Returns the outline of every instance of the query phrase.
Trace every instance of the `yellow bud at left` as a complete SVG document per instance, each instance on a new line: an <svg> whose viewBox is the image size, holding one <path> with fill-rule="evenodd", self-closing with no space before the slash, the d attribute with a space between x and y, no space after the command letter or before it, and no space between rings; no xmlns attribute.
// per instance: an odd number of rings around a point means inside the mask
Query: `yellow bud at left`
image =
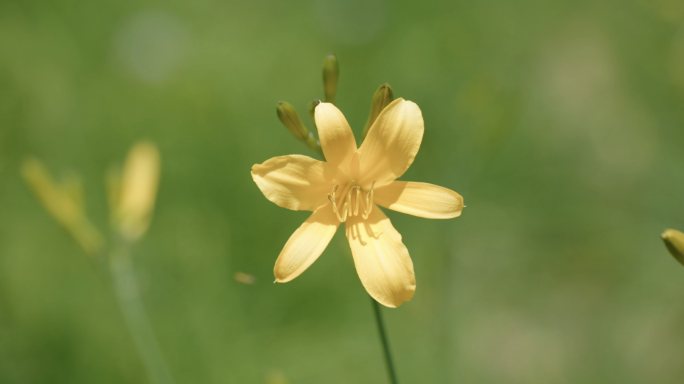
<svg viewBox="0 0 684 384"><path fill-rule="evenodd" d="M35 158L29 158L24 161L21 171L24 180L31 188L48 213L61 225L66 228L88 254L95 255L99 253L103 244L102 236L86 217L83 201L83 189L79 178L75 174L71 174L60 184L55 182L41 162Z"/></svg>
<svg viewBox="0 0 684 384"><path fill-rule="evenodd" d="M73 196L79 194L74 192L76 183L73 178L68 188L62 188L55 182L41 162L35 158L29 158L24 161L22 168L22 175L25 181L32 189L47 211L61 224L65 226L69 226L80 220L82 213L82 208L80 199L74 199Z"/></svg>
<svg viewBox="0 0 684 384"><path fill-rule="evenodd" d="M150 223L157 192L160 170L160 157L157 147L151 142L139 142L133 146L129 152L120 177L120 192L118 196L114 222L123 238L129 241L134 241L140 238L146 231Z"/></svg>
<svg viewBox="0 0 684 384"><path fill-rule="evenodd" d="M677 230L671 229L667 229L661 236L668 250L677 261L684 265L684 233Z"/></svg>

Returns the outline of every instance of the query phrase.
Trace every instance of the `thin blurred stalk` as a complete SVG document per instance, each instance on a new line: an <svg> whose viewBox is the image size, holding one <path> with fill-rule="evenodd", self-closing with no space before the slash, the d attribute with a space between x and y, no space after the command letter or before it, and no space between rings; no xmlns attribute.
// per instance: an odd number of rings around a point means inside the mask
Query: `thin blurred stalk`
<svg viewBox="0 0 684 384"><path fill-rule="evenodd" d="M386 364L390 381L391 384L398 384L397 376L395 370L390 350L383 319L382 317L380 304L376 300L371 297L371 299L374 310L375 317L384 354Z"/></svg>
<svg viewBox="0 0 684 384"><path fill-rule="evenodd" d="M152 382L156 384L175 384L174 379L163 357L154 335L153 329L146 312L140 293L131 258L130 247L126 241L120 241L112 250L110 254L109 268L118 302L127 326L148 373L151 377Z"/></svg>
<svg viewBox="0 0 684 384"><path fill-rule="evenodd" d="M111 170L106 177L111 215L111 223L114 228L114 245L107 247L101 234L88 218L83 200L83 190L79 178L74 175L57 183L38 159L30 158L25 160L21 171L25 181L34 192L38 199L57 222L67 229L88 254L105 269L109 269L114 291L127 326L150 377L154 384L174 384L174 380L163 357L154 335L152 327L145 310L133 268L130 250L132 244L143 236L150 223L158 186L160 167L160 158L158 150L153 143L142 141L135 144L129 152L123 171L116 169Z"/></svg>

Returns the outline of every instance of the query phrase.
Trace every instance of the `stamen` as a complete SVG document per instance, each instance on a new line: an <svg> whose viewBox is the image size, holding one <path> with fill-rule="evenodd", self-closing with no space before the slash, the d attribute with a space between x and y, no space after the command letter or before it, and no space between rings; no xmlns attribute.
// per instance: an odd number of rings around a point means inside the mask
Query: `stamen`
<svg viewBox="0 0 684 384"><path fill-rule="evenodd" d="M367 219L372 211L374 194L374 188L375 182L378 180L374 180L371 186L371 188L366 197L366 206L363 215L362 214L363 219Z"/></svg>
<svg viewBox="0 0 684 384"><path fill-rule="evenodd" d="M332 208L337 217L340 222L345 222L346 220L347 213L348 207L348 202L345 202L342 214L339 213L339 209L334 198L336 190L338 189L339 185L335 185L335 186L332 191L332 194L327 195L332 204Z"/></svg>
<svg viewBox="0 0 684 384"><path fill-rule="evenodd" d="M327 196L332 205L332 209L340 222L345 222L348 217L359 215L359 211L361 198L361 187L355 183L348 192L343 206L340 208L337 204L335 197L336 192L339 187L339 184L334 186L332 191ZM365 207L362 213L363 218L367 219L372 210L374 198L374 186L376 181L373 181L370 191L367 194L365 200ZM354 197L356 201L352 201Z"/></svg>

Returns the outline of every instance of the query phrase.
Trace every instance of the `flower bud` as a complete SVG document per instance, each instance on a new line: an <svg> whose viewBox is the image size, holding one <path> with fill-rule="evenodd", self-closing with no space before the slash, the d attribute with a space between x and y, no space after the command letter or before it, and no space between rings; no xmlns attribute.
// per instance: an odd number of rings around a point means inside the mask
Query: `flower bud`
<svg viewBox="0 0 684 384"><path fill-rule="evenodd" d="M668 250L677 261L684 265L684 233L673 229L667 229L661 236Z"/></svg>
<svg viewBox="0 0 684 384"><path fill-rule="evenodd" d="M123 238L129 241L135 241L143 235L149 226L156 197L160 170L160 157L156 146L149 142L139 142L133 146L129 152L120 178L121 188L118 197L115 222Z"/></svg>
<svg viewBox="0 0 684 384"><path fill-rule="evenodd" d="M325 102L332 103L334 104L338 84L339 76L339 66L337 58L334 54L330 54L325 58L323 65L323 75L324 97Z"/></svg>
<svg viewBox="0 0 684 384"><path fill-rule="evenodd" d="M323 159L325 159L319 140L315 139L311 133L309 139L304 143L310 148L316 150ZM317 129L315 118L315 108L322 102L318 99L314 99L314 100L310 102L307 109L310 117L313 122L316 129Z"/></svg>
<svg viewBox="0 0 684 384"><path fill-rule="evenodd" d="M317 129L316 123L315 120L315 108L321 103L320 99L313 99L308 105L308 113L316 128Z"/></svg>
<svg viewBox="0 0 684 384"><path fill-rule="evenodd" d="M94 256L100 252L103 244L102 236L86 217L83 199L83 190L80 180L76 174L68 174L59 184L52 178L47 170L37 158L29 158L24 161L21 171L24 179L48 213L71 234L87 253Z"/></svg>
<svg viewBox="0 0 684 384"><path fill-rule="evenodd" d="M306 141L309 136L309 132L302 122L295 108L290 104L284 101L279 101L277 107L277 113L278 117L284 126L300 141Z"/></svg>
<svg viewBox="0 0 684 384"><path fill-rule="evenodd" d="M372 102L370 113L369 117L364 128L362 136L364 140L368 132L377 118L384 108L392 102L394 98L392 89L389 84L385 83L378 88L373 97Z"/></svg>

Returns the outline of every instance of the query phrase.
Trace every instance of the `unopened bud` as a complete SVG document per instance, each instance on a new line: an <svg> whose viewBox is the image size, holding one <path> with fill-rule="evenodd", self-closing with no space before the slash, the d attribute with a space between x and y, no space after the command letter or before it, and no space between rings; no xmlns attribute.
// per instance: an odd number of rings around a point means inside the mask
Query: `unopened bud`
<svg viewBox="0 0 684 384"><path fill-rule="evenodd" d="M277 113L278 117L284 126L300 141L306 141L307 137L309 137L309 132L302 122L295 108L290 104L284 101L279 101L277 107Z"/></svg>
<svg viewBox="0 0 684 384"><path fill-rule="evenodd" d="M323 75L324 97L325 102L332 103L334 104L338 84L339 76L339 64L337 59L334 54L330 54L325 58L323 65Z"/></svg>
<svg viewBox="0 0 684 384"><path fill-rule="evenodd" d="M368 132L377 118L386 106L392 102L394 98L392 89L389 84L385 83L378 88L373 97L372 102L370 113L369 117L364 128L362 136L364 140Z"/></svg>
<svg viewBox="0 0 684 384"><path fill-rule="evenodd" d="M141 237L149 226L156 197L160 170L160 157L156 146L149 142L139 142L132 147L128 154L120 179L121 189L119 194L115 221L123 238L129 241L134 241Z"/></svg>
<svg viewBox="0 0 684 384"><path fill-rule="evenodd" d="M66 228L89 255L96 255L101 249L103 242L102 236L86 217L83 201L83 190L80 180L76 174L69 174L59 184L52 178L47 170L37 158L28 158L22 165L22 175L25 181L31 188L48 213L61 225Z"/></svg>
<svg viewBox="0 0 684 384"><path fill-rule="evenodd" d="M321 103L320 99L316 99L311 101L308 105L308 113L316 128L317 128L315 120L315 108Z"/></svg>
<svg viewBox="0 0 684 384"><path fill-rule="evenodd" d="M319 142L314 138L312 133L309 132L301 120L294 107L290 104L281 100L277 107L277 113L280 120L285 126L296 138L304 143L308 147L315 150L321 154L322 154ZM312 102L309 106L309 113L312 114L317 104Z"/></svg>
<svg viewBox="0 0 684 384"><path fill-rule="evenodd" d="M668 250L677 261L684 265L684 233L673 229L667 229L661 236Z"/></svg>
<svg viewBox="0 0 684 384"><path fill-rule="evenodd" d="M311 133L309 139L304 143L310 148L316 150L323 159L325 159L320 143L320 141L315 139ZM315 115L315 109L321 102L318 98L309 103L308 108L308 112L311 119L316 129L317 129Z"/></svg>

